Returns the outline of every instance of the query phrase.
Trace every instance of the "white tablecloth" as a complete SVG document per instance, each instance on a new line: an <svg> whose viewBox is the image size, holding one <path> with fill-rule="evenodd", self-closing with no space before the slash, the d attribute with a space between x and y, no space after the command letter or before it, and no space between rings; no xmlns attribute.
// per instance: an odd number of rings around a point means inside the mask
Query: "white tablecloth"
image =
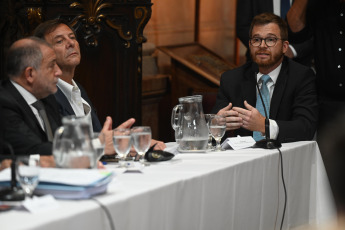
<svg viewBox="0 0 345 230"><path fill-rule="evenodd" d="M119 174L114 182L110 184L107 194L95 197L99 201L107 207L111 214L116 230L188 230L199 229L206 230L215 229L256 230L279 229L284 203L284 196L279 167L279 155L277 150L245 149L246 150L185 154L180 154L168 162L164 162L146 167L142 173L129 173ZM290 229L298 226L310 224L321 224L335 218L335 209L324 167L317 144L313 142L284 143L281 149L283 154L283 166L288 199L283 229ZM26 211L11 211L0 213L0 223L1 229L36 229L49 230L62 229L66 230L87 229L110 229L109 223L104 212L94 200L84 200L82 201L59 201L60 208L51 211L35 214L31 214Z"/></svg>

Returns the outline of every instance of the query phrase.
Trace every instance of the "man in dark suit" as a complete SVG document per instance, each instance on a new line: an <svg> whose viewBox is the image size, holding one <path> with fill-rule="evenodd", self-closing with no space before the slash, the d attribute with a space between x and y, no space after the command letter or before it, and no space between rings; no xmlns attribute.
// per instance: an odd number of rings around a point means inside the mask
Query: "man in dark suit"
<svg viewBox="0 0 345 230"><path fill-rule="evenodd" d="M50 45L43 40L33 37L16 41L10 48L7 57L7 74L9 78L2 82L0 92L0 105L2 108L4 123L4 140L10 143L14 150L15 154L24 155L30 155L34 154L45 155L52 155L52 143L49 139L48 132L54 133L55 129L61 125L61 121L53 94L57 91L57 82L58 78L62 73L56 62L56 56L54 51ZM34 105L38 100L43 103L50 126L50 128L47 128L44 119Z"/></svg>
<svg viewBox="0 0 345 230"><path fill-rule="evenodd" d="M102 128L94 108L83 87L78 83L73 80L76 67L79 65L81 57L79 45L75 33L71 27L69 27L67 23L59 19L52 20L49 20L39 25L34 32L34 36L44 39L53 46L57 56L57 62L62 71L62 74L57 84L59 89L55 95L60 107L60 112L62 116L68 115L87 116L91 116L93 128L94 132L99 132ZM163 149L166 147L164 143L160 141L152 140L151 145L155 144L155 149ZM132 126L135 120L131 118L118 127L130 128ZM112 138L111 125L112 121L110 117L107 117L107 123L110 121L107 132ZM115 151L108 148L105 153L110 153ZM105 126L103 126L103 131L105 131Z"/></svg>
<svg viewBox="0 0 345 230"><path fill-rule="evenodd" d="M34 36L44 39L53 46L57 56L57 62L62 71L62 74L57 84L59 89L55 95L56 99L59 104L59 111L62 116L73 115L82 116L86 115L92 120L92 124L94 132L100 132L102 128L101 124L96 113L96 111L87 95L86 91L80 84L73 80L76 67L79 65L81 57L79 45L74 32L67 24L60 20L56 19L47 21L39 25L34 32Z"/></svg>
<svg viewBox="0 0 345 230"><path fill-rule="evenodd" d="M250 62L238 68L226 72L222 75L218 94L216 104L213 111L226 117L227 125L227 130L235 130L235 134L244 136L253 135L253 130L262 135L261 140L265 134L265 116L263 111L259 112L258 106L261 102L257 96L256 83L257 81L263 91L264 83L261 81L265 74L269 76L266 86L268 91L268 103L266 107L269 107L270 131L271 139L277 139L282 142L288 142L306 140L311 140L315 132L318 115L317 100L314 73L309 69L283 56L287 51L289 43L287 40L287 24L279 17L270 13L265 13L254 17L250 30L250 39L249 43L252 60L259 66L259 72L256 74L252 68L253 62Z"/></svg>
<svg viewBox="0 0 345 230"><path fill-rule="evenodd" d="M286 18L286 13L289 7L290 1L288 0L288 5L284 11L284 7L281 7L282 3L282 0L242 0L238 1L237 0L236 31L237 36L246 47L248 49L246 54L248 62L250 60L249 43L249 30L252 19L257 15L267 12L273 13L277 15L282 17L282 20ZM289 48L285 54L287 57L292 58L296 61L307 66L311 66L312 57L313 49L313 38L310 38L305 41L291 44L289 44Z"/></svg>

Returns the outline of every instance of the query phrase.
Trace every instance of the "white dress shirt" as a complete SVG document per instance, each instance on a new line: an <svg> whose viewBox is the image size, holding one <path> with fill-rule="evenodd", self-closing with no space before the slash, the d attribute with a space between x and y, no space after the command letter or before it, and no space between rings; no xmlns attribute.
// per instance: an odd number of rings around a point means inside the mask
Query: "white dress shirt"
<svg viewBox="0 0 345 230"><path fill-rule="evenodd" d="M91 130L93 130L92 123L91 112L91 108L87 101L84 100L81 96L81 92L79 88L72 78L72 85L60 79L58 79L58 81L57 85L61 90L68 100L76 116L79 117L86 116L89 121L90 126Z"/></svg>
<svg viewBox="0 0 345 230"><path fill-rule="evenodd" d="M269 90L270 96L270 102L271 104L271 99L273 94L276 82L282 66L282 62L278 67L266 75L269 75L271 79L268 83L267 81L267 86ZM279 127L276 122L275 120L269 119L270 123L270 137L268 138L276 140L279 133ZM260 79L263 74L259 72L257 75L257 80L260 90L261 88L262 81L260 81ZM257 94L258 96L258 92L257 90ZM266 112L269 113L269 111Z"/></svg>
<svg viewBox="0 0 345 230"><path fill-rule="evenodd" d="M19 92L25 100L30 107L32 111L36 117L42 129L45 131L43 119L41 118L37 109L33 106L31 105L34 103L38 100L37 98L24 88L22 86L11 80L11 82Z"/></svg>

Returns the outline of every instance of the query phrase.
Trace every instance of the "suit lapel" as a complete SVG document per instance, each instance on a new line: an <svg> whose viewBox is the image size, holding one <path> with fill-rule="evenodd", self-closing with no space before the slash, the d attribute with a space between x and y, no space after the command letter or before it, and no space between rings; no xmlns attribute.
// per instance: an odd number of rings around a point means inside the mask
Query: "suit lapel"
<svg viewBox="0 0 345 230"><path fill-rule="evenodd" d="M243 80L241 85L243 94L243 98L242 103L243 109L244 107L244 100L245 100L251 105L254 107L255 107L256 103L256 91L255 89L256 85L255 81L256 81L254 74L251 70L252 69L249 69L245 71Z"/></svg>
<svg viewBox="0 0 345 230"><path fill-rule="evenodd" d="M29 116L29 119L27 119L28 124L42 134L46 135L45 134L44 130L41 127L38 121L31 108L27 103L20 93L18 91L10 81L9 80L5 82L4 87L13 97L18 103L26 116Z"/></svg>
<svg viewBox="0 0 345 230"><path fill-rule="evenodd" d="M61 111L60 110L60 114L63 116L70 115L75 115L75 113L70 104L67 98L63 93L59 87L58 86L58 90L54 95L56 99L60 106L59 107Z"/></svg>
<svg viewBox="0 0 345 230"><path fill-rule="evenodd" d="M288 62L285 57L284 59L281 70L278 76L277 80L272 97L270 108L270 118L275 119L277 115L279 106L281 102L283 96L287 81L288 77Z"/></svg>

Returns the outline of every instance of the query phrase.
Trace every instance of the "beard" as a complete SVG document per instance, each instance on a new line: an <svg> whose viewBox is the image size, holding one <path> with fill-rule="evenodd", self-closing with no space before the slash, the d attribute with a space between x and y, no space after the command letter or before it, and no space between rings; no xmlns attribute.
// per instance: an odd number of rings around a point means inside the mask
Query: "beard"
<svg viewBox="0 0 345 230"><path fill-rule="evenodd" d="M273 53L266 49L260 49L254 52L251 52L251 57L253 61L257 63L259 67L264 68L270 68L278 64L284 55L283 50L282 48L279 52L272 54ZM270 56L269 57L269 58L265 60L261 60L261 59L256 57L256 55L259 53L264 53Z"/></svg>

